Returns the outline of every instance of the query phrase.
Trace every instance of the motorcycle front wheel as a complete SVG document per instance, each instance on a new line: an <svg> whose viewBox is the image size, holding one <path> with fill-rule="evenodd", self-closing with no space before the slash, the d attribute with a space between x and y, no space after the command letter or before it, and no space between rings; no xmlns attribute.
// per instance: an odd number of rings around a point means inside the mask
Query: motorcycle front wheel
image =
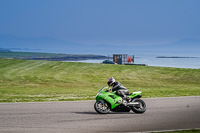
<svg viewBox="0 0 200 133"><path fill-rule="evenodd" d="M97 112L101 114L106 114L110 112L110 108L106 102L104 103L103 103L99 101L97 101L96 103L95 101L94 108L96 111Z"/></svg>
<svg viewBox="0 0 200 133"><path fill-rule="evenodd" d="M146 110L146 105L144 101L138 98L134 99L133 98L132 102L135 102L139 104L140 105L131 107L132 111L136 113L144 113Z"/></svg>

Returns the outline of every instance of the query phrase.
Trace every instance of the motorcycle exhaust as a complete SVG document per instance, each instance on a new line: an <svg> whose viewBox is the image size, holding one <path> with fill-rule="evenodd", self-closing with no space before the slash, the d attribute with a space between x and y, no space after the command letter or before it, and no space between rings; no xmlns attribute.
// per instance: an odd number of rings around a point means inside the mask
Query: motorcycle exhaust
<svg viewBox="0 0 200 133"><path fill-rule="evenodd" d="M132 103L128 103L127 106L141 107L139 106L141 105L137 102L134 102Z"/></svg>

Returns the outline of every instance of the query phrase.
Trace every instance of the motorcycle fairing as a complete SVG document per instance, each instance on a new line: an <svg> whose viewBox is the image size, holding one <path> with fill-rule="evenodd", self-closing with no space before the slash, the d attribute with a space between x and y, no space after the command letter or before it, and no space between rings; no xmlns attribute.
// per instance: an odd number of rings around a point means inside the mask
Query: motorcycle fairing
<svg viewBox="0 0 200 133"><path fill-rule="evenodd" d="M142 92L140 91L136 92L134 92L127 96L130 98L134 98L142 94Z"/></svg>
<svg viewBox="0 0 200 133"><path fill-rule="evenodd" d="M99 101L103 99L104 100L108 102L108 104L109 102L111 106L111 110L120 105L121 103L122 105L122 98L114 93L117 93L115 92L109 92L101 91L97 94L96 101Z"/></svg>

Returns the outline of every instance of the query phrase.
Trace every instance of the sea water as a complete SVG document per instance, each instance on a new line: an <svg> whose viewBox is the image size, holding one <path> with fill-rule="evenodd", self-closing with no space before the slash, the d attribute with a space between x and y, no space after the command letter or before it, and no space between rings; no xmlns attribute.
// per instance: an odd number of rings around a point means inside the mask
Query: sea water
<svg viewBox="0 0 200 133"><path fill-rule="evenodd" d="M133 55L135 56L134 61L135 64L145 64L149 66L169 67L180 68L185 68L200 69L200 52L198 51L194 51L190 52L186 51L149 51L138 51L134 52L130 52L127 54L131 55ZM101 63L104 61L101 59L97 59L99 60L94 59L96 60L88 60L74 61L77 62L94 63ZM156 58L160 56L169 57L178 57L176 58ZM112 57L112 55L109 55L109 57Z"/></svg>
<svg viewBox="0 0 200 133"><path fill-rule="evenodd" d="M136 64L146 64L149 66L155 66L166 67L183 68L187 68L200 69L200 52L198 51L163 51L148 51L150 52L142 53L144 54L138 53L138 56L136 56L135 61ZM156 58L160 56L167 57L169 58ZM174 58L175 57L177 58Z"/></svg>

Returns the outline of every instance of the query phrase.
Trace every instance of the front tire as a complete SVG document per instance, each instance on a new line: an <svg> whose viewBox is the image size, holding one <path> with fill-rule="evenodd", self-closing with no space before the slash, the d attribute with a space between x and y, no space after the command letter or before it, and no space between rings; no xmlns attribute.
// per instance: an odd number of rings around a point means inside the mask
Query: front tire
<svg viewBox="0 0 200 133"><path fill-rule="evenodd" d="M132 111L136 113L144 113L146 110L146 105L144 101L138 98L134 99L133 98L132 102L138 102L139 104L139 106L135 106L131 107Z"/></svg>
<svg viewBox="0 0 200 133"><path fill-rule="evenodd" d="M102 114L106 114L110 112L110 108L109 105L105 102L103 103L99 101L97 101L96 103L95 101L94 108L95 109L97 113Z"/></svg>

